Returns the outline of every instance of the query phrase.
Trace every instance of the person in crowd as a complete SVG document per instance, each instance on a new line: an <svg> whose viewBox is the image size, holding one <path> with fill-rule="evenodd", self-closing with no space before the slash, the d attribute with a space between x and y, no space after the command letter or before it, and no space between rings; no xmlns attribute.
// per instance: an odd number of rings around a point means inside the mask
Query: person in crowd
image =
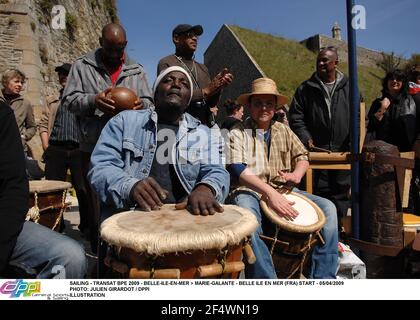
<svg viewBox="0 0 420 320"><path fill-rule="evenodd" d="M106 25L102 30L102 35L99 40L101 47L77 59L72 66L62 98L62 107L68 109L79 117L80 135L79 145L82 158L82 172L90 199L88 200L89 223L92 251L96 252L98 238L99 204L96 194L90 188L87 178L91 155L102 129L112 116L116 114L115 102L108 98L107 94L115 87L126 87L134 91L140 99L136 104L138 108L143 107L147 108L151 106L152 100L151 90L147 82L147 76L142 66L129 58L125 52L127 41L126 33L123 27L118 24L111 23Z"/></svg>
<svg viewBox="0 0 420 320"><path fill-rule="evenodd" d="M157 78L154 87L155 108L143 110L122 112L111 120L104 128L92 156L92 168L89 173L90 182L100 198L102 205L102 220L114 213L134 206L144 211L157 210L165 203L187 204L193 214L209 215L224 211L222 206L229 190L229 175L224 166L224 159L221 150L221 137L219 129L210 129L186 112L193 95L193 81L186 70L176 66L165 69ZM138 156L143 145L148 147L143 150L143 156ZM188 152L191 147L202 152Z"/></svg>
<svg viewBox="0 0 420 320"><path fill-rule="evenodd" d="M230 130L235 126L241 123L244 115L244 107L235 101L229 99L225 101L224 105L223 105L226 110L227 117L224 121L221 126L221 129L225 129Z"/></svg>
<svg viewBox="0 0 420 320"><path fill-rule="evenodd" d="M234 128L230 133L229 153L227 158L229 163L228 170L236 180L238 184L231 193L230 200L233 204L250 210L261 224L264 217L260 205L261 199L280 216L284 217L288 220L294 220L299 214L290 202L276 189L279 185L290 186L295 186L299 185L309 166L307 151L302 143L289 127L273 119L277 106L284 105L288 100L278 92L276 83L270 78L260 78L253 81L251 93L241 95L238 99L238 103L249 107L250 118L246 119L241 128ZM326 223L321 232L325 244L314 248L311 261L310 278L335 278L338 264L338 248L337 212L335 205L329 200L305 192L295 188L294 191L303 195L318 205L326 216ZM261 225L251 239L252 246L257 259L255 264L246 267L246 278L277 278L270 252L259 236L262 232Z"/></svg>
<svg viewBox="0 0 420 320"><path fill-rule="evenodd" d="M214 113L211 109L215 107L218 103L222 89L231 84L233 80L233 75L225 68L212 79L206 66L200 63L195 60L195 52L197 49L199 37L203 34L203 27L199 25L179 24L173 30L172 35L172 39L175 46L175 53L161 59L158 64L157 71L158 75L165 69L171 66L179 66L185 69L189 74L193 82L193 97L187 112L199 119L202 123L212 127L216 124Z"/></svg>
<svg viewBox="0 0 420 320"><path fill-rule="evenodd" d="M47 279L52 278L63 278L78 279L86 277L87 264L84 250L78 243L67 237L38 224L25 220L28 211L29 193L29 185L26 173L23 147L20 141L20 133L12 109L4 102L0 101L0 150L8 150L0 153L0 216L1 220L0 229L0 277L15 278L19 276L34 277Z"/></svg>
<svg viewBox="0 0 420 320"><path fill-rule="evenodd" d="M88 199L89 199L82 172L82 159L79 147L79 124L76 115L67 108L62 107L61 102L63 91L67 82L67 78L71 68L71 64L65 63L55 69L58 74L59 82L62 87L60 93L56 96L48 99L48 104L43 111L43 115L39 124L39 128L43 149L44 147L45 176L47 180L53 180L66 181L68 169L70 171L72 184L76 192L78 203L80 218L79 230L87 236L88 234L88 218L89 214Z"/></svg>
<svg viewBox="0 0 420 320"><path fill-rule="evenodd" d="M13 109L20 134L20 137L26 153L28 150L26 143L31 140L36 133L37 128L35 120L33 107L31 103L21 95L26 79L25 73L17 69L10 69L5 71L2 77L2 99Z"/></svg>
<svg viewBox="0 0 420 320"><path fill-rule="evenodd" d="M348 77L338 70L339 57L336 47L322 48L318 54L316 62L316 72L312 74L311 78L305 81L297 88L289 110L289 125L293 131L310 151L328 150L334 152L343 152L350 151L350 117L349 82ZM341 232L341 221L343 217L347 216L347 212L350 207L350 194L351 172L347 170L314 170L314 194L330 199L337 207Z"/></svg>

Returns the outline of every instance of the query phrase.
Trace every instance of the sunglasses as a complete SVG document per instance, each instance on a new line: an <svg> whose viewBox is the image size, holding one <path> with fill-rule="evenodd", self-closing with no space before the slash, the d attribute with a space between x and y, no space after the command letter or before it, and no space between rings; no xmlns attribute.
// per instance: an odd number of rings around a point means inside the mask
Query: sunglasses
<svg viewBox="0 0 420 320"><path fill-rule="evenodd" d="M324 47L321 47L319 50L319 52L323 51L328 50L336 52L338 51L337 47L333 46L328 46Z"/></svg>
<svg viewBox="0 0 420 320"><path fill-rule="evenodd" d="M190 32L186 32L179 35L184 36L186 36L184 37L191 38L195 37L199 38L199 34L198 36L194 31L188 31Z"/></svg>

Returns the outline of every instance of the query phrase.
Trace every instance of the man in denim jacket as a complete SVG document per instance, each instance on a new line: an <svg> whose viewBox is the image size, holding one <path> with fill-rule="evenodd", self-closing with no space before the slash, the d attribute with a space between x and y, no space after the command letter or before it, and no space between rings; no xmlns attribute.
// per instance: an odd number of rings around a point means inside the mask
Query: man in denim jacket
<svg viewBox="0 0 420 320"><path fill-rule="evenodd" d="M159 75L154 86L155 108L122 112L110 120L103 130L92 155L89 178L102 203L101 219L105 219L114 213L135 206L144 211L157 210L165 203L181 203L188 204L189 209L193 214L210 215L216 212L223 212L222 204L226 198L229 188L229 175L224 166L224 158L221 146L222 139L218 129L210 129L185 112L192 96L192 81L187 72L180 67L170 67Z"/></svg>

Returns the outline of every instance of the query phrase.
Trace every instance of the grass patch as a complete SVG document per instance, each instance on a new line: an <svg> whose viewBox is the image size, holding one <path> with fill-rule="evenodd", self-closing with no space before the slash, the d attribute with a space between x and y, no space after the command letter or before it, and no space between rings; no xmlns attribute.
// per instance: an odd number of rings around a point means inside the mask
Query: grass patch
<svg viewBox="0 0 420 320"><path fill-rule="evenodd" d="M291 100L297 88L301 83L309 78L316 69L316 54L299 43L295 41L246 29L236 26L229 26L238 37L258 64L268 77L272 78L277 84L279 91ZM358 68L359 88L365 100L368 109L373 101L380 94L381 88L380 79L384 76L384 72L379 68L360 66ZM348 65L345 63L339 63L339 70L348 75Z"/></svg>

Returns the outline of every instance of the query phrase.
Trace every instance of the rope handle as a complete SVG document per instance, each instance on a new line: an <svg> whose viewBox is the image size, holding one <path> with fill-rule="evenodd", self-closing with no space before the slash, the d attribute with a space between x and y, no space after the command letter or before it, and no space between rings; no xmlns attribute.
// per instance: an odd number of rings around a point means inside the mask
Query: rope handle
<svg viewBox="0 0 420 320"><path fill-rule="evenodd" d="M34 206L31 208L29 210L26 216L26 221L32 221L37 224L40 218L40 211L38 205L38 193L36 192L34 192Z"/></svg>

